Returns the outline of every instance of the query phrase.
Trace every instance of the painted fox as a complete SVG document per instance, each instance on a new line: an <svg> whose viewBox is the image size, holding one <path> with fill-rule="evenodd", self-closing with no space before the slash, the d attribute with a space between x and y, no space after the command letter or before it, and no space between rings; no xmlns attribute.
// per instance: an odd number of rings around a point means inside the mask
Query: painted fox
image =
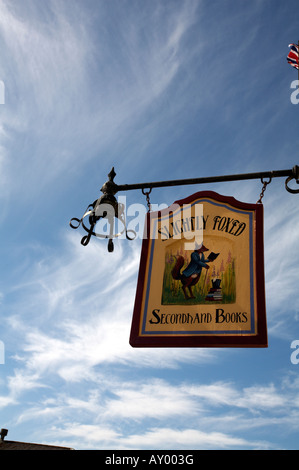
<svg viewBox="0 0 299 470"><path fill-rule="evenodd" d="M203 244L199 249L195 249L191 256L191 260L187 267L181 272L182 267L184 266L185 260L183 256L178 256L174 267L172 270L172 275L173 279L181 281L184 294L186 299L195 298L192 291L192 287L198 283L201 274L202 268L209 269L208 263L212 260L208 259L205 259L203 252L209 251Z"/></svg>

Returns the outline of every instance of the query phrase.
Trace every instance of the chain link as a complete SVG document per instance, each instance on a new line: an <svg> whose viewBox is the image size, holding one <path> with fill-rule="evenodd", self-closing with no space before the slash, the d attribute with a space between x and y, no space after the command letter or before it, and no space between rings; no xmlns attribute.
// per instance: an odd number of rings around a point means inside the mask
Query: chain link
<svg viewBox="0 0 299 470"><path fill-rule="evenodd" d="M262 184L263 182L263 186L262 191L261 190L259 201L258 199L257 204L262 204L262 200L264 196L265 191L267 187L267 185L271 183L272 179L270 176L268 181L265 181L262 177L261 180Z"/></svg>
<svg viewBox="0 0 299 470"><path fill-rule="evenodd" d="M148 212L151 212L151 207L150 198L149 196L152 190L152 188L151 188L147 191L146 192L143 188L142 191L142 192L146 197L147 204L148 208Z"/></svg>

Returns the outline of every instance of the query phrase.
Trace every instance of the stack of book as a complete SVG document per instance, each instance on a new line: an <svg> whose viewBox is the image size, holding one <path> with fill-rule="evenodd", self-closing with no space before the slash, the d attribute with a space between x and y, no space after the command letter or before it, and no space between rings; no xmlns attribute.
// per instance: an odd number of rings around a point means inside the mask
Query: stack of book
<svg viewBox="0 0 299 470"><path fill-rule="evenodd" d="M221 280L222 279L214 279L216 280L212 280L212 286L214 287L210 288L210 289L205 299L207 301L221 301L222 299L222 291L220 286Z"/></svg>

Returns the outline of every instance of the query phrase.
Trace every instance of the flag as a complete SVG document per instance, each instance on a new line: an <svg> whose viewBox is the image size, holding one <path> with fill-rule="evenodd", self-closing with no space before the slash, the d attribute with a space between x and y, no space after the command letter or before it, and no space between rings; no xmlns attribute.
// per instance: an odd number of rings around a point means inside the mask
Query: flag
<svg viewBox="0 0 299 470"><path fill-rule="evenodd" d="M299 46L295 44L290 44L289 47L290 47L290 51L287 57L287 60L289 64L298 70L299 70L299 66L298 53Z"/></svg>

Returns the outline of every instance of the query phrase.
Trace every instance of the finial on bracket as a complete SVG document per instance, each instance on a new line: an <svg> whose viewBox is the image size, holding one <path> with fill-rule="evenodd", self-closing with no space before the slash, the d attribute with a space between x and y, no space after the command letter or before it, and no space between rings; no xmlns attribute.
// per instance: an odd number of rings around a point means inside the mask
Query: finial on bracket
<svg viewBox="0 0 299 470"><path fill-rule="evenodd" d="M114 168L113 166L109 174L108 175L108 181L105 182L101 189L102 192L107 196L114 196L118 191L118 187L116 183L115 184L114 179L116 175Z"/></svg>

